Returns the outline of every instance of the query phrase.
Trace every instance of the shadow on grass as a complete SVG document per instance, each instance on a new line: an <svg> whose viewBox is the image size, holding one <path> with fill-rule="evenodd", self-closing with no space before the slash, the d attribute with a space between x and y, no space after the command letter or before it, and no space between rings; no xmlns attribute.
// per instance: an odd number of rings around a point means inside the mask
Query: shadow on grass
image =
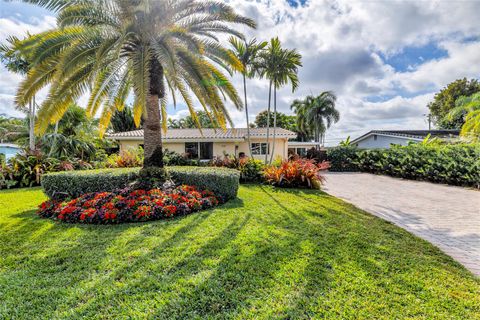
<svg viewBox="0 0 480 320"><path fill-rule="evenodd" d="M6 250L13 261L5 270L5 280L10 288L4 309L24 317L41 314L43 318L148 317L175 319L198 318L253 318L257 317L290 319L343 317L341 313L351 309L350 319L359 309L371 310L373 317L387 314L391 309L411 305L411 292L425 294L422 280L440 281L429 269L436 258L426 252L427 244L420 243L404 232L329 196L318 197L318 191L284 189L278 190L262 186L244 186L242 197L215 208L172 220L104 226L62 224L40 219L28 213L20 213L21 228L17 239L10 239L10 246ZM29 250L17 250L14 246L25 242ZM400 299L405 293L406 299L390 306L390 300ZM392 299L391 282L399 295ZM30 232L42 234L41 238L31 239ZM372 299L378 299L378 303L371 305ZM51 226L44 232L45 224Z"/></svg>

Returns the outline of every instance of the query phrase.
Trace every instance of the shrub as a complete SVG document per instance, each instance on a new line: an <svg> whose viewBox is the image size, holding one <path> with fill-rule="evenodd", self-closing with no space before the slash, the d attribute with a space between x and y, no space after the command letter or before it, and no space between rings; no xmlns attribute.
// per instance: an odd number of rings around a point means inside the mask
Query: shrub
<svg viewBox="0 0 480 320"><path fill-rule="evenodd" d="M358 154L359 149L354 146L342 146L338 147L327 149L327 160L330 164L330 171L357 171L359 170L357 166Z"/></svg>
<svg viewBox="0 0 480 320"><path fill-rule="evenodd" d="M480 145L465 144L443 145L435 145L414 144L407 146L393 146L389 149L363 150L358 152L358 159L356 163L360 171L383 174L409 179L424 180L455 185L470 186L480 188Z"/></svg>
<svg viewBox="0 0 480 320"><path fill-rule="evenodd" d="M328 169L329 165L326 161L317 165L314 160L300 159L296 160L285 160L278 166L273 165L266 167L264 173L266 182L276 186L285 187L306 187L314 189L319 189L325 178L319 173L323 170Z"/></svg>
<svg viewBox="0 0 480 320"><path fill-rule="evenodd" d="M46 174L42 178L42 185L45 192L51 199L76 198L86 193L101 192L111 192L117 189L124 188L138 180L140 168L121 168L119 169L105 169L81 171L76 171ZM210 190L223 200L225 201L236 197L239 185L239 171L223 168L193 167L167 167L167 172L175 183L195 186L201 190Z"/></svg>
<svg viewBox="0 0 480 320"><path fill-rule="evenodd" d="M63 202L48 200L40 205L37 214L45 218L51 218L70 223L82 223L105 224L154 220L189 214L196 211L212 207L220 203L211 191L198 191L193 187L184 185L173 189L162 190L158 189L152 189L148 191L139 189L133 190L127 188L110 192L88 193L69 201Z"/></svg>
<svg viewBox="0 0 480 320"><path fill-rule="evenodd" d="M105 167L110 168L129 168L142 166L144 157L143 148L139 147L141 148L135 149L131 149L122 151L118 154L113 154L109 156L106 160Z"/></svg>
<svg viewBox="0 0 480 320"><path fill-rule="evenodd" d="M263 171L265 167L264 161L246 157L241 158L225 156L224 158L217 157L212 160L209 164L211 166L220 167L224 167L238 170L240 173L240 181L245 182L258 182L263 181Z"/></svg>

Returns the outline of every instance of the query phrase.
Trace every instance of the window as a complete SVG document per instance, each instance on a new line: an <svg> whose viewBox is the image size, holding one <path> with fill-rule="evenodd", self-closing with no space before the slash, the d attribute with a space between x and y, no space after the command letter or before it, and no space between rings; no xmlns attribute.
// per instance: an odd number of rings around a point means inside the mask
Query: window
<svg viewBox="0 0 480 320"><path fill-rule="evenodd" d="M297 148L297 154L302 157L305 157L307 153L307 152L306 148Z"/></svg>
<svg viewBox="0 0 480 320"><path fill-rule="evenodd" d="M377 135L372 136L374 137L374 141L377 141Z"/></svg>
<svg viewBox="0 0 480 320"><path fill-rule="evenodd" d="M199 155L198 150L198 146L200 145L196 142L189 142L185 143L185 153L187 153L189 158L192 159L197 159Z"/></svg>
<svg viewBox="0 0 480 320"><path fill-rule="evenodd" d="M263 155L267 154L267 143L251 143L252 154L255 155Z"/></svg>
<svg viewBox="0 0 480 320"><path fill-rule="evenodd" d="M212 159L213 157L213 142L186 142L185 145L185 152L188 156L189 159Z"/></svg>

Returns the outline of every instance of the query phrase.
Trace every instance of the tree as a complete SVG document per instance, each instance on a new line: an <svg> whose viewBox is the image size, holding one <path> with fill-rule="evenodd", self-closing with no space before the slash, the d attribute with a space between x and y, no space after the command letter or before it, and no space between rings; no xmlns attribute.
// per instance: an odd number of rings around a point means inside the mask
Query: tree
<svg viewBox="0 0 480 320"><path fill-rule="evenodd" d="M168 127L173 129L177 129L196 128L197 126L196 122L190 114L185 117L178 120L172 119L168 119ZM221 128L218 124L212 116L212 115L204 111L197 111L196 114L197 121L200 123L200 128Z"/></svg>
<svg viewBox="0 0 480 320"><path fill-rule="evenodd" d="M111 119L110 126L113 132L121 132L132 131L142 127L142 122L138 128L135 124L134 117L132 109L130 106L126 106L120 110L115 110L115 111Z"/></svg>
<svg viewBox="0 0 480 320"><path fill-rule="evenodd" d="M297 126L298 130L308 135L313 136L315 141L324 144L324 135L326 130L334 123L339 122L340 117L339 111L335 108L336 98L335 94L330 91L326 91L315 97L311 95L302 100L295 100L291 107L297 113Z"/></svg>
<svg viewBox="0 0 480 320"><path fill-rule="evenodd" d="M480 139L480 91L469 96L462 96L456 100L456 107L450 111L447 116L447 120L454 119L458 118L459 115L465 115L465 121L461 129L461 135L477 140Z"/></svg>
<svg viewBox="0 0 480 320"><path fill-rule="evenodd" d="M32 58L23 50L18 49L21 42L17 37L9 37L4 44L0 45L0 59L7 69L8 71L19 74L24 75L30 70ZM32 95L31 99L28 102L28 109L21 107L20 110L27 113L29 128L29 149L33 151L35 148L35 132L34 132L36 108L35 95Z"/></svg>
<svg viewBox="0 0 480 320"><path fill-rule="evenodd" d="M18 143L24 139L29 137L28 126L28 121L21 119L11 117L7 117L3 115L0 115L0 142L7 142Z"/></svg>
<svg viewBox="0 0 480 320"><path fill-rule="evenodd" d="M287 115L281 112L276 112L277 124L278 127L286 129L292 131L297 132L296 123L296 116L292 115ZM255 122L256 127L262 128L266 128L268 123L273 123L274 117L274 113L270 113L270 119L268 119L268 111L264 110L257 114L254 124Z"/></svg>
<svg viewBox="0 0 480 320"><path fill-rule="evenodd" d="M233 49L229 51L238 58L238 60L242 63L243 69L241 72L243 81L244 97L244 104L246 117L247 129L247 141L249 148L250 155L252 158L252 153L250 139L250 128L248 108L246 78L252 78L257 72L256 66L258 53L266 47L267 42L262 42L258 44L257 43L255 38L249 42L245 41L241 41L234 37L230 37L229 41Z"/></svg>
<svg viewBox="0 0 480 320"><path fill-rule="evenodd" d="M269 81L269 90L268 107L267 111L270 115L271 107L271 103L272 85L273 87L274 112L273 123L273 140L275 141L276 135L276 127L277 89L282 87L290 82L292 86L292 93L298 88L298 67L302 66L301 59L301 55L295 50L282 49L280 42L278 38L272 38L266 50L260 53L260 61L257 67L261 76L265 76ZM270 154L270 164L272 161L275 147L275 143L272 146ZM269 143L269 134L270 124L267 120L267 146ZM267 162L267 154L265 157L265 162ZM269 120L269 116L266 118Z"/></svg>
<svg viewBox="0 0 480 320"><path fill-rule="evenodd" d="M463 79L459 79L449 84L434 96L434 100L427 105L429 109L432 117L437 126L443 129L460 129L465 122L466 112L456 113L454 117L449 117L448 115L450 111L456 107L456 100L462 96L469 96L479 91L480 91L480 83L475 79L468 80L464 77Z"/></svg>
<svg viewBox="0 0 480 320"><path fill-rule="evenodd" d="M185 102L198 126L199 123L195 115L192 94L204 108L213 114L222 128L232 121L228 114L223 97L228 97L236 108L242 109L242 102L233 86L218 66L242 71L242 64L220 44L216 34L223 33L242 38L241 34L232 25L244 25L255 28L255 23L250 19L237 14L229 5L220 2L183 0L167 0L163 1L145 0L126 1L122 0L87 1L47 0L22 0L40 5L57 13L58 28L32 36L22 43L22 49L28 50L35 59L26 80L22 82L16 96L16 104L23 105L41 88L51 82L49 94L41 106L36 129L43 133L50 124L59 120L70 104L91 89L87 110L90 117L102 110L100 120L100 133L105 131L115 110L122 108L131 89L134 95L133 114L137 127L143 114L145 119L144 128L144 168L147 174L155 172L161 174L164 170L155 170L163 167L162 144L162 129L167 130L166 104L168 91L175 105L178 93Z"/></svg>

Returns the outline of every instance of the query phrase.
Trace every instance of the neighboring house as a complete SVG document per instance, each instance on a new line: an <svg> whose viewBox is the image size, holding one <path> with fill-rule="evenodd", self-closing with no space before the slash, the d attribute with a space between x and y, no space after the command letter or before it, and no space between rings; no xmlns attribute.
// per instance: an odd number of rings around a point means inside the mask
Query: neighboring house
<svg viewBox="0 0 480 320"><path fill-rule="evenodd" d="M7 160L13 157L21 151L21 149L19 145L8 143L0 143L0 154L2 154L4 155L6 160Z"/></svg>
<svg viewBox="0 0 480 320"><path fill-rule="evenodd" d="M166 133L162 136L163 148L182 154L186 154L191 158L205 160L211 159L215 156L222 157L225 155L238 156L249 156L249 150L247 140L247 128L230 128L225 131L221 129L202 129L201 131L197 129L168 129ZM297 137L294 132L281 128L277 128L275 141L273 141L273 129L270 127L270 148L267 147L266 138L267 128L252 128L250 131L250 138L252 146L253 157L257 159L264 159L267 150L271 150L271 146L275 143L274 158L280 157L284 159L288 157L288 140ZM137 130L133 131L109 134L108 133L107 138L115 140L119 143L120 151L143 146L143 130Z"/></svg>
<svg viewBox="0 0 480 320"><path fill-rule="evenodd" d="M431 138L448 139L453 139L459 137L459 130L373 130L353 140L351 144L361 148L369 149L380 148L390 148L391 144L400 145L407 145L411 142L422 142L429 134Z"/></svg>

